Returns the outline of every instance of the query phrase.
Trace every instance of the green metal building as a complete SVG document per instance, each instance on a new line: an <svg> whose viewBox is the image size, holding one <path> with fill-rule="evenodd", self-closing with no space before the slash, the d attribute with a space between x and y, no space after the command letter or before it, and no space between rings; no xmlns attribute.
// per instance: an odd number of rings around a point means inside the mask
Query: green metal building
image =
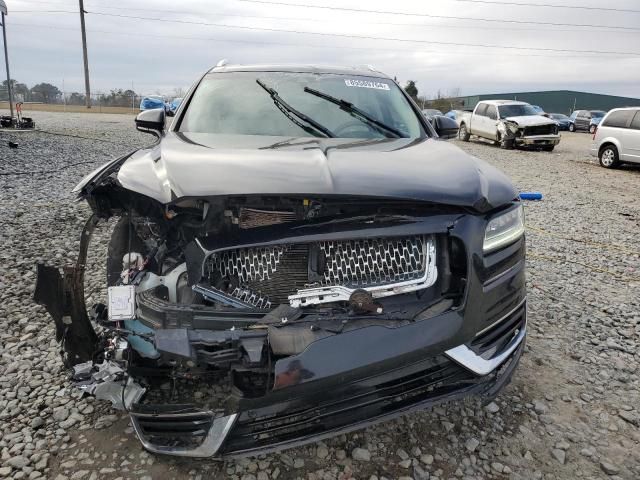
<svg viewBox="0 0 640 480"><path fill-rule="evenodd" d="M543 110L549 113L563 113L568 115L574 110L578 109L601 110L608 110L615 108L633 106L640 106L640 98L634 98L575 91L565 90L558 90L554 91L522 92L478 95L463 97L464 107L466 109L474 108L479 101L484 100L505 99L523 101L531 104L540 106Z"/></svg>

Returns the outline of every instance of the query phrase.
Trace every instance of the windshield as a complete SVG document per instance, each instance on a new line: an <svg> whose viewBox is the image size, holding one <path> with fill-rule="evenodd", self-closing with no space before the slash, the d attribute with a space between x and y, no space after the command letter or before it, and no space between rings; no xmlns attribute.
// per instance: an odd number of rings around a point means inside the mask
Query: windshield
<svg viewBox="0 0 640 480"><path fill-rule="evenodd" d="M602 111L591 111L591 114L593 118L600 118L604 116L606 112Z"/></svg>
<svg viewBox="0 0 640 480"><path fill-rule="evenodd" d="M535 108L530 105L525 104L523 105L515 105L504 105L498 106L498 109L500 118L505 118L509 117L522 116L539 115Z"/></svg>
<svg viewBox="0 0 640 480"><path fill-rule="evenodd" d="M425 109L421 111L424 113L422 114L434 116L435 115L443 115L443 114L440 110L434 109Z"/></svg>
<svg viewBox="0 0 640 480"><path fill-rule="evenodd" d="M562 120L563 119L568 119L568 117L566 115L562 114L550 114L551 118L556 119Z"/></svg>
<svg viewBox="0 0 640 480"><path fill-rule="evenodd" d="M418 138L425 135L419 120L403 94L394 82L387 79L347 75L286 72L231 72L208 74L198 86L188 105L178 131L224 134L307 137L312 136L326 136L295 116L289 115L276 105L269 93L256 80L274 91L290 107L329 130L335 138L384 138L390 135L337 105L305 91L306 87L349 102L375 120L391 127L407 138Z"/></svg>

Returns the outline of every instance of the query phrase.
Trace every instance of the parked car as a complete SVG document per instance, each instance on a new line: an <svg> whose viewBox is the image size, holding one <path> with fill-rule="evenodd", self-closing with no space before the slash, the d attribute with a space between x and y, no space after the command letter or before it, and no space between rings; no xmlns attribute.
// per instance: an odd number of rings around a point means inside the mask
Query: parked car
<svg viewBox="0 0 640 480"><path fill-rule="evenodd" d="M533 107L527 103L508 100L489 100L478 103L472 113L465 112L459 120L459 138L464 141L468 141L472 135L491 140L496 142L503 148L512 148L516 146L529 146L551 152L560 141L559 128L555 121L539 115Z"/></svg>
<svg viewBox="0 0 640 480"><path fill-rule="evenodd" d="M174 98L169 104L167 112L167 115L171 116L175 116L175 114L177 110L183 99L180 97L176 98Z"/></svg>
<svg viewBox="0 0 640 480"><path fill-rule="evenodd" d="M139 113L136 127L159 138L155 144L113 160L87 175L73 191L94 210L82 233L77 268L39 265L35 297L52 315L67 365L74 365L74 379L87 391L127 409L134 430L147 450L163 454L193 457L255 455L262 451L299 445L391 418L410 411L471 395L493 396L510 381L525 346L526 305L524 216L517 190L501 171L437 137L458 130L454 121L438 115L433 127L393 78L373 70L314 66L219 66L205 73L190 91L173 122L167 125L163 108ZM88 240L98 221L119 217L107 249L107 304L94 307L92 319L102 327L96 334L84 306L83 279ZM164 382L179 383L180 398L173 403L159 392L141 404L145 389Z"/></svg>
<svg viewBox="0 0 640 480"><path fill-rule="evenodd" d="M140 111L143 111L151 109L160 109L158 108L166 109L166 104L165 100L162 96L156 95L148 96L142 98L140 105Z"/></svg>
<svg viewBox="0 0 640 480"><path fill-rule="evenodd" d="M450 110L444 114L445 116L454 120L456 120L458 115L456 110Z"/></svg>
<svg viewBox="0 0 640 480"><path fill-rule="evenodd" d="M444 115L440 110L436 109L423 109L422 112L425 117L443 116Z"/></svg>
<svg viewBox="0 0 640 480"><path fill-rule="evenodd" d="M595 131L598 125L607 112L600 110L576 110L570 115L569 131L573 132L580 130L587 131L593 134Z"/></svg>
<svg viewBox="0 0 640 480"><path fill-rule="evenodd" d="M600 165L606 168L614 168L625 162L634 163L640 163L640 107L614 109L608 112L599 125L594 135L590 150L592 155L599 158Z"/></svg>
<svg viewBox="0 0 640 480"><path fill-rule="evenodd" d="M559 127L559 130L564 131L569 130L570 120L570 118L566 115L559 113L552 113L548 114L549 117L557 122Z"/></svg>

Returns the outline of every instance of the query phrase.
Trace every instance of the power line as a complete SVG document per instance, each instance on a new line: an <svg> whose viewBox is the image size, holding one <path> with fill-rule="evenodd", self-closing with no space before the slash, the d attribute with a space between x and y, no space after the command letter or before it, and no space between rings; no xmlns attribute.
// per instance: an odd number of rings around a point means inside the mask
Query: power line
<svg viewBox="0 0 640 480"><path fill-rule="evenodd" d="M485 0L449 0L452 1L470 3L497 5L522 6L531 7L557 8L566 9L576 9L594 11L605 11L631 13L640 13L640 10L603 7L577 6L573 5L552 4L546 3L534 3L505 1Z"/></svg>
<svg viewBox="0 0 640 480"><path fill-rule="evenodd" d="M553 22L544 22L515 20L495 19L472 17L465 17L438 15L421 13L414 13L393 11L361 9L354 8L294 3L290 3L267 0L237 0L242 2L298 7L344 11L362 13L368 13L390 15L396 15L414 17L421 17L447 19L464 20L501 23L532 24L539 25L566 26L601 28L606 28L626 30L640 31L640 28L632 27L591 24L561 23Z"/></svg>
<svg viewBox="0 0 640 480"><path fill-rule="evenodd" d="M411 39L362 35L317 32L261 27L238 26L223 24L172 19L165 19L104 13L91 11L86 13L103 16L152 21L209 26L221 28L226 28L259 31L263 31L322 36L371 40L392 41L410 43L444 45L469 47L490 48L524 51L538 51L553 52L576 53L589 53L605 55L630 56L640 56L640 53L632 52L620 52L597 50L583 50L537 47L522 47L507 45L483 44L478 44L429 40Z"/></svg>
<svg viewBox="0 0 640 480"><path fill-rule="evenodd" d="M258 40L241 40L211 37L189 36L181 36L161 34L148 34L137 32L122 32L90 29L88 33L114 34L113 35L140 37L165 38L199 41L207 41L225 43L235 43L253 45L267 45L292 46L327 49L328 48L371 51L371 47L362 47L338 45L314 44L295 42L278 42ZM494 56L494 53L488 52L469 52L434 50L422 50L421 48L420 53L433 53L445 55L469 55L474 56L481 55ZM28 27L48 28L58 30L67 30L76 32L80 29L72 27L63 27L55 25L29 24L11 23L14 25ZM527 57L559 58L566 58L566 55L552 55L547 53L545 54L528 54ZM405 50L397 48L383 48L376 48L376 51L400 52ZM579 55L573 58L603 58L592 54L586 54L584 55ZM502 55L512 56L522 58L522 54L510 53L503 53ZM606 58L625 58L623 57L613 57L609 56Z"/></svg>
<svg viewBox="0 0 640 480"><path fill-rule="evenodd" d="M12 10L11 13L63 13L72 14L76 14L79 12L60 10Z"/></svg>
<svg viewBox="0 0 640 480"><path fill-rule="evenodd" d="M558 32L577 32L584 33L585 29L539 28L492 26L436 24L432 25L421 23L362 21L360 24L399 26L406 26L424 28L448 28L467 29L521 31ZM326 19L267 15L255 15L243 14L223 13L218 17L230 17L254 19L266 19L295 21L318 22L326 23ZM203 16L206 12L187 12L183 10L174 10L154 9L154 13L174 13L191 15L196 16ZM69 11L44 11L31 10L27 11L12 11L22 13L78 13ZM595 30L591 29L588 33L601 32L607 32L611 34L610 29L617 29L620 27L614 26L599 26L600 30ZM111 7L100 5L96 7L101 9L122 11L122 7ZM618 33L635 34L639 29L630 28L627 30L619 30ZM148 12L148 9L127 7L126 10ZM29 3L34 3L49 4L49 2L38 2L32 1ZM468 1L466 0L451 0L454 1ZM317 8L311 5L310 8ZM451 18L457 19L454 17L446 17Z"/></svg>

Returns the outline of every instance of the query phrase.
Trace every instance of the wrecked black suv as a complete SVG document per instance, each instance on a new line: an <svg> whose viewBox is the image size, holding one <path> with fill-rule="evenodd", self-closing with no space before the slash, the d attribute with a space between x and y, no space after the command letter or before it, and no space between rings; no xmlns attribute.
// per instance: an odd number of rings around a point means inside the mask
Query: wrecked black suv
<svg viewBox="0 0 640 480"><path fill-rule="evenodd" d="M76 386L129 412L136 433L148 451L196 457L246 455L296 445L362 427L419 408L470 395L493 396L509 381L523 351L526 325L524 213L512 184L501 172L438 138L456 133L456 123L438 116L430 124L394 80L371 69L223 65L210 70L189 90L169 127L162 109L139 113L136 126L159 137L155 144L109 162L84 178L74 191L94 210L82 234L78 264L62 270L39 264L35 298L50 311ZM109 244L107 265L108 301L89 310L84 305L83 278L90 235L99 221L119 216Z"/></svg>

